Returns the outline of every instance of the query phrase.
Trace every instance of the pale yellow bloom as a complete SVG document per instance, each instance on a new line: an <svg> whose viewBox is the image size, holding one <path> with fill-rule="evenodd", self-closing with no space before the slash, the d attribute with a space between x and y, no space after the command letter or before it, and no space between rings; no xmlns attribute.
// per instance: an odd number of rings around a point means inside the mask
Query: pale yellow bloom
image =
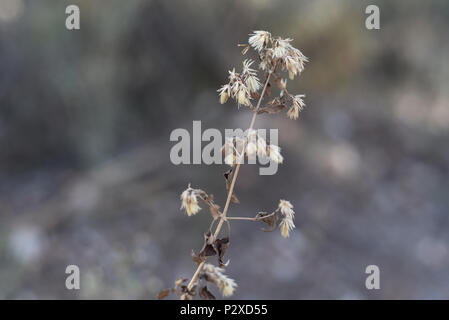
<svg viewBox="0 0 449 320"><path fill-rule="evenodd" d="M247 98L247 93L245 89L243 88L241 88L238 92L237 96L237 100L239 105L245 105L249 106L250 103L248 97Z"/></svg>
<svg viewBox="0 0 449 320"><path fill-rule="evenodd" d="M269 42L271 38L271 34L269 32L265 31L254 31L254 34L251 34L249 38L248 43L256 50L260 52Z"/></svg>
<svg viewBox="0 0 449 320"><path fill-rule="evenodd" d="M275 145L271 145L270 143L269 148L269 156L271 160L277 163L282 163L283 161L283 157L280 153L280 147L279 147Z"/></svg>
<svg viewBox="0 0 449 320"><path fill-rule="evenodd" d="M305 104L302 98L306 96L304 95L297 95L293 97L293 103L291 107L288 111L287 114L289 118L295 120L299 117L299 113L305 106Z"/></svg>
<svg viewBox="0 0 449 320"><path fill-rule="evenodd" d="M295 120L299 117L299 108L297 106L293 105L292 106L288 111L287 114L290 119Z"/></svg>
<svg viewBox="0 0 449 320"><path fill-rule="evenodd" d="M289 201L281 199L279 203L278 207L281 212L283 216L283 218L279 226L280 228L281 233L284 238L286 238L289 236L291 229L292 231L295 227L294 223L293 221L295 213L293 210L293 206Z"/></svg>
<svg viewBox="0 0 449 320"><path fill-rule="evenodd" d="M224 297L231 296L234 292L237 285L235 281L224 274L224 269L222 268L216 267L212 264L206 263L204 267L204 273L206 274L208 281L212 282L221 292Z"/></svg>
<svg viewBox="0 0 449 320"><path fill-rule="evenodd" d="M287 218L285 218L281 221L280 226L281 235L285 238L289 237L290 232L295 226L292 220Z"/></svg>
<svg viewBox="0 0 449 320"><path fill-rule="evenodd" d="M293 206L289 201L281 199L278 206L281 211L281 212L283 215L292 219L294 218L294 214L295 214L293 210Z"/></svg>
<svg viewBox="0 0 449 320"><path fill-rule="evenodd" d="M196 196L196 191L189 186L181 195L180 197L181 201L181 209L185 209L189 217L190 216L194 215L197 213L201 210L200 206L198 205L197 194Z"/></svg>
<svg viewBox="0 0 449 320"><path fill-rule="evenodd" d="M246 80L246 84L250 92L256 92L261 88L261 84L256 76L250 75Z"/></svg>
<svg viewBox="0 0 449 320"><path fill-rule="evenodd" d="M223 297L225 297L232 296L237 286L236 282L233 279L227 278L226 281L223 281L223 285L220 287Z"/></svg>
<svg viewBox="0 0 449 320"><path fill-rule="evenodd" d="M220 98L220 103L223 104L228 100L230 92L230 87L227 83L226 85L224 85L218 90Z"/></svg>

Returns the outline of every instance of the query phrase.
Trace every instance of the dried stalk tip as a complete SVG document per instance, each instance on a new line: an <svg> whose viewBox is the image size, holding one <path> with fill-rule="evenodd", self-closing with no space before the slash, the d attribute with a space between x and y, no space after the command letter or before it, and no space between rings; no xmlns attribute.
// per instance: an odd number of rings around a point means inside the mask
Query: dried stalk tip
<svg viewBox="0 0 449 320"><path fill-rule="evenodd" d="M272 161L276 162L277 163L282 163L283 161L283 157L280 153L280 147L270 144L267 151L268 155Z"/></svg>

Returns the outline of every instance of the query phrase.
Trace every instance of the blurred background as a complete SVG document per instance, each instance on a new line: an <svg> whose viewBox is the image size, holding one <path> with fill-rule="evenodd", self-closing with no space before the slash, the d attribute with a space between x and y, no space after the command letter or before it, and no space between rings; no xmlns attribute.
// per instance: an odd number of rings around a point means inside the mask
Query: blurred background
<svg viewBox="0 0 449 320"><path fill-rule="evenodd" d="M154 299L161 288L171 287L179 276L190 278L194 271L190 249L200 250L211 217L205 210L190 219L180 208L179 196L189 182L215 195L216 202L223 206L226 195L222 173L229 168L224 165L173 165L170 161L170 132L178 127L192 131L192 120L202 120L202 128L247 128L252 114L230 102L220 106L216 90L227 81L227 70L241 67L242 57L237 43L245 43L253 30L267 30L278 36L294 38L293 44L311 59L301 77L288 82L290 93L305 94L307 107L296 122L288 119L285 114L258 116L256 128L279 128L279 142L286 160L274 176L259 176L257 166L243 166L235 190L242 204L231 206L230 215L252 216L259 211L273 211L280 197L291 201L295 208L297 227L289 239L282 238L279 231L264 233L258 223L233 222L231 245L225 257L232 259L225 273L239 284L233 299L433 299L449 298L449 147L449 46L447 39L449 8L448 1L334 1L330 0L288 1L213 1L73 0L68 1L28 0L0 0L0 299ZM81 30L69 32L65 27L65 7L77 3L81 12ZM65 267L72 263L81 269L81 290L65 289ZM365 7L376 3L381 11L380 30L365 29ZM365 289L365 267L371 264L379 265L381 290Z"/></svg>

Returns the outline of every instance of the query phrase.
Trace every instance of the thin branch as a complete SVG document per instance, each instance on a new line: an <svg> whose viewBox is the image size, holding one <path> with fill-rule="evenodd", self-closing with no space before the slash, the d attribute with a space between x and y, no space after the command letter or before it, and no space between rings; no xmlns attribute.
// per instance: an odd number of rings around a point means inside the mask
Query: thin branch
<svg viewBox="0 0 449 320"><path fill-rule="evenodd" d="M278 211L278 209L270 214L265 216L253 217L227 217L224 219L229 220L242 220L253 221L257 222L267 218L269 218L275 215Z"/></svg>
<svg viewBox="0 0 449 320"><path fill-rule="evenodd" d="M253 221L257 221L256 218L252 217L253 218L249 217L226 217L226 220L242 220Z"/></svg>

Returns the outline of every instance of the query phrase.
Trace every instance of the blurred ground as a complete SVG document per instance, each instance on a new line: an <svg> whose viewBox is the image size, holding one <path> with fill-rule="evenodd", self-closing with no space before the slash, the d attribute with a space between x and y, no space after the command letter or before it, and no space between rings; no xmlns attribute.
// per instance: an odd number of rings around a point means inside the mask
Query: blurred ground
<svg viewBox="0 0 449 320"><path fill-rule="evenodd" d="M204 213L189 219L179 209L179 195L189 182L214 194L220 205L226 200L222 173L228 168L217 165L173 166L169 160L170 132L177 127L191 130L192 120L202 120L203 128L247 128L250 113L231 104L219 105L216 90L226 80L227 70L239 65L242 58L237 43L244 43L252 30L265 29L276 35L294 38L293 44L311 59L300 79L288 82L292 93L305 93L307 106L298 121L290 121L283 115L258 117L256 126L279 128L279 142L286 160L275 176L259 176L254 165L242 168L236 188L242 204L231 207L231 215L254 215L258 210L272 210L280 198L288 199L295 205L297 230L285 241L278 232L262 233L259 225L237 222L233 224L231 246L226 254L232 259L226 273L238 282L237 299L345 299L448 298L449 156L449 75L447 31L449 26L449 3L445 1L244 1L92 1L0 0L0 298L61 299L124 298L153 299L161 288L169 287L178 276L190 277L194 270L189 250L199 249L210 218ZM81 11L81 31L67 31L64 26L66 5L79 4ZM381 30L365 30L365 6L375 3L381 8ZM65 290L65 266L75 264L81 268L81 291ZM365 290L365 266L375 264L381 268L381 291Z"/></svg>

